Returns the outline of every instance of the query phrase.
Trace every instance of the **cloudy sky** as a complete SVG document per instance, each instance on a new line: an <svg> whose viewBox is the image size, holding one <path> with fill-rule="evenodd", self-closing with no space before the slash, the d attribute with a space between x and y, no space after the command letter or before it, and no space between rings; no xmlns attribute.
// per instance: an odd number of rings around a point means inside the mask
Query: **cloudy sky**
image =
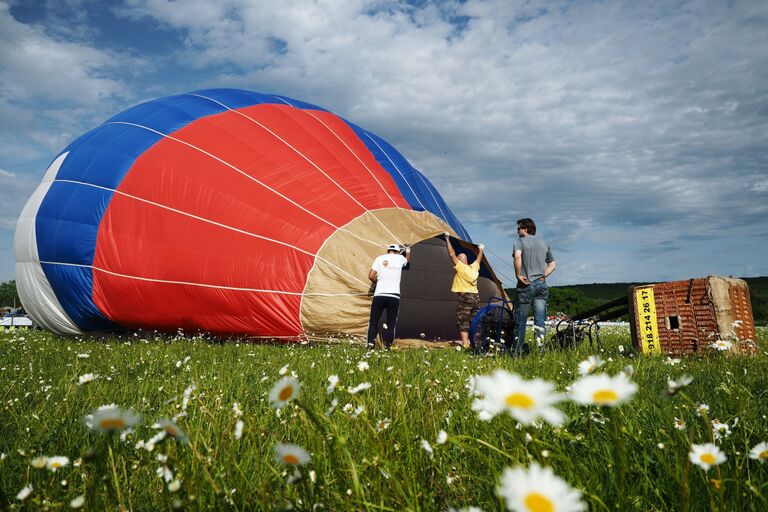
<svg viewBox="0 0 768 512"><path fill-rule="evenodd" d="M768 1L627 2L478 0L456 1L334 0L317 1L199 0L92 0L0 1L0 282L14 278L13 233L18 215L52 159L73 139L116 113L144 100L209 87L233 87L285 95L320 105L387 139L433 182L476 241L488 245L492 263L506 277L513 275L509 262L516 218L532 216L559 261L553 284L630 281L662 281L715 274L741 276L768 275Z"/></svg>

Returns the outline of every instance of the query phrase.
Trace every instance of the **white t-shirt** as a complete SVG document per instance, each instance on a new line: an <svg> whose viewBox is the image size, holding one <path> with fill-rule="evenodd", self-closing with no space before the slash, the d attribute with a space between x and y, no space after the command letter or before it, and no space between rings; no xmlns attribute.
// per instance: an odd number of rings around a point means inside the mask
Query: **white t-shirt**
<svg viewBox="0 0 768 512"><path fill-rule="evenodd" d="M372 264L371 269L377 272L377 278L374 296L390 296L399 298L400 290L400 282L403 267L408 263L407 259L403 256L399 254L389 254L389 253L377 257Z"/></svg>

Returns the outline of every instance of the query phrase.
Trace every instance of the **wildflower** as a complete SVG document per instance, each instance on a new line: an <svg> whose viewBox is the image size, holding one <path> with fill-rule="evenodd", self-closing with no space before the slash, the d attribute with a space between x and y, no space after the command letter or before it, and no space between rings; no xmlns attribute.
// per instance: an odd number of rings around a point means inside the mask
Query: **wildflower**
<svg viewBox="0 0 768 512"><path fill-rule="evenodd" d="M733 343L727 340L719 339L713 342L708 346L711 348L720 351L728 351L732 349Z"/></svg>
<svg viewBox="0 0 768 512"><path fill-rule="evenodd" d="M710 423L712 424L714 439L718 441L729 436L731 432L730 427L727 423L722 423L719 419L715 419Z"/></svg>
<svg viewBox="0 0 768 512"><path fill-rule="evenodd" d="M281 376L285 375L288 371L289 367L290 366L286 365L279 370L278 374Z"/></svg>
<svg viewBox="0 0 768 512"><path fill-rule="evenodd" d="M427 440L423 439L421 439L420 443L421 447L429 456L431 458L433 457L434 453L433 449L431 445Z"/></svg>
<svg viewBox="0 0 768 512"><path fill-rule="evenodd" d="M86 359L90 357L90 354L88 353L78 353L77 356L80 359Z"/></svg>
<svg viewBox="0 0 768 512"><path fill-rule="evenodd" d="M365 371L369 369L369 365L368 362L364 361L360 361L357 365L358 371Z"/></svg>
<svg viewBox="0 0 768 512"><path fill-rule="evenodd" d="M556 476L549 467L542 467L534 462L528 469L520 467L505 469L496 492L506 503L508 509L517 512L552 511L563 512L580 512L587 509L586 504L581 501L582 492L569 486L567 482Z"/></svg>
<svg viewBox="0 0 768 512"><path fill-rule="evenodd" d="M167 485L167 489L171 492L173 493L177 492L180 488L181 486L181 482L177 479L175 479Z"/></svg>
<svg viewBox="0 0 768 512"><path fill-rule="evenodd" d="M334 398L331 403L331 404L330 408L326 411L325 415L328 416L330 416L334 411L338 404L338 399L336 398Z"/></svg>
<svg viewBox="0 0 768 512"><path fill-rule="evenodd" d="M20 501L24 501L31 493L33 489L31 484L24 487L18 492L16 496L16 500Z"/></svg>
<svg viewBox="0 0 768 512"><path fill-rule="evenodd" d="M764 463L768 458L768 442L761 442L754 446L751 450L749 455L751 459L757 460L761 463Z"/></svg>
<svg viewBox="0 0 768 512"><path fill-rule="evenodd" d="M365 406L361 405L359 405L354 411L351 415L352 418L356 418L365 411Z"/></svg>
<svg viewBox="0 0 768 512"><path fill-rule="evenodd" d="M637 390L638 386L621 374L612 377L606 374L597 374L584 376L572 384L570 393L573 400L584 405L615 406L631 398Z"/></svg>
<svg viewBox="0 0 768 512"><path fill-rule="evenodd" d="M68 465L69 461L68 457L64 456L56 456L47 458L46 466L50 471L55 472L59 469L64 467Z"/></svg>
<svg viewBox="0 0 768 512"><path fill-rule="evenodd" d="M681 361L681 359L677 358L673 358L667 357L665 364L672 366L674 366L680 363Z"/></svg>
<svg viewBox="0 0 768 512"><path fill-rule="evenodd" d="M448 434L443 430L440 430L437 437L436 442L439 446L445 444L448 438Z"/></svg>
<svg viewBox="0 0 768 512"><path fill-rule="evenodd" d="M372 385L368 382L364 382L352 388L348 388L348 392L351 394L356 394L361 391L368 390L371 386Z"/></svg>
<svg viewBox="0 0 768 512"><path fill-rule="evenodd" d="M675 429L682 431L686 430L686 423L683 419L675 417L674 420L674 425Z"/></svg>
<svg viewBox="0 0 768 512"><path fill-rule="evenodd" d="M301 384L298 380L291 377L283 377L274 385L270 393L269 398L274 408L279 409L283 407L296 397L301 386Z"/></svg>
<svg viewBox="0 0 768 512"><path fill-rule="evenodd" d="M329 384L327 388L327 394L332 394L334 391L339 381L339 376L334 374L328 377Z"/></svg>
<svg viewBox="0 0 768 512"><path fill-rule="evenodd" d="M603 360L597 356L590 355L587 360L581 361L578 366L578 370L581 375L587 375L592 373L604 364Z"/></svg>
<svg viewBox="0 0 768 512"><path fill-rule="evenodd" d="M622 371L621 370L620 374L625 376L625 378L630 379L634 376L635 372L634 366L630 365L626 365Z"/></svg>
<svg viewBox="0 0 768 512"><path fill-rule="evenodd" d="M177 425L172 421L165 419L161 419L154 425L154 428L157 428L164 432L178 441L185 444L189 444L189 439L185 432Z"/></svg>
<svg viewBox="0 0 768 512"><path fill-rule="evenodd" d="M234 437L236 440L240 440L242 438L244 423L242 420L238 420L235 426Z"/></svg>
<svg viewBox="0 0 768 512"><path fill-rule="evenodd" d="M686 375L682 375L679 379L675 380L671 379L668 379L666 392L671 396L676 394L683 388L691 384L694 380L692 376Z"/></svg>
<svg viewBox="0 0 768 512"><path fill-rule="evenodd" d="M705 414L709 412L710 408L707 404L701 403L697 408L697 413L699 416L703 416Z"/></svg>
<svg viewBox="0 0 768 512"><path fill-rule="evenodd" d="M376 425L376 430L380 432L387 429L391 424L391 420L388 418L383 419L385 420L380 420Z"/></svg>
<svg viewBox="0 0 768 512"><path fill-rule="evenodd" d="M563 395L555 392L555 387L553 383L538 379L528 381L515 374L502 370L497 370L490 376L475 376L469 380L470 394L482 397L474 401L472 408L479 413L480 419L489 419L505 411L521 424L530 424L540 418L554 425L561 425L566 416L552 405L562 400Z"/></svg>
<svg viewBox="0 0 768 512"><path fill-rule="evenodd" d="M275 448L275 460L282 464L290 466L305 465L310 459L310 455L300 446L292 444L277 444Z"/></svg>
<svg viewBox="0 0 768 512"><path fill-rule="evenodd" d="M238 402L234 402L232 409L235 416L235 417L240 418L243 414L243 412Z"/></svg>
<svg viewBox="0 0 768 512"><path fill-rule="evenodd" d="M693 444L689 453L689 458L691 462L701 467L707 472L712 466L721 464L727 460L726 456L722 452L717 446L711 443L707 443L701 445Z"/></svg>
<svg viewBox="0 0 768 512"><path fill-rule="evenodd" d="M83 385L91 382L97 379L99 376L95 374L91 373L86 373L88 374L81 375L78 379L78 385Z"/></svg>
<svg viewBox="0 0 768 512"><path fill-rule="evenodd" d="M85 501L85 496L81 495L70 501L70 507L73 509L78 509L82 507L84 505Z"/></svg>
<svg viewBox="0 0 768 512"><path fill-rule="evenodd" d="M30 464L33 468L38 469L42 469L46 467L48 460L48 458L44 456L38 456L40 457L36 457L30 461Z"/></svg>
<svg viewBox="0 0 768 512"><path fill-rule="evenodd" d="M98 432L117 432L136 425L140 422L141 417L132 410L124 410L116 405L112 404L110 405L102 406L92 412L83 419L87 427Z"/></svg>

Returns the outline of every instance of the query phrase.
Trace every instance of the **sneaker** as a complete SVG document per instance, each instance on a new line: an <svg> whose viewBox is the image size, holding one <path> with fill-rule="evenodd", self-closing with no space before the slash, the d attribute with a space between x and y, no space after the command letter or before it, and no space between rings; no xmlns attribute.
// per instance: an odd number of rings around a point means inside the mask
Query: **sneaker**
<svg viewBox="0 0 768 512"><path fill-rule="evenodd" d="M367 343L366 345L366 349L370 351L371 350L375 350L375 344L371 343Z"/></svg>

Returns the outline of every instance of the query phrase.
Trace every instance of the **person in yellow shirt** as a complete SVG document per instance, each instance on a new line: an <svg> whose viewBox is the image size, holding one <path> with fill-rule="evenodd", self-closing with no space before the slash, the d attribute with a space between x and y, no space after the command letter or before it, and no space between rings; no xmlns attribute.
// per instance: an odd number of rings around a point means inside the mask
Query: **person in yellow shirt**
<svg viewBox="0 0 768 512"><path fill-rule="evenodd" d="M479 251L473 263L469 265L466 253L456 254L450 242L449 235L445 234L447 250L456 271L452 284L451 291L458 294L458 303L456 313L456 322L463 348L469 348L469 332L470 322L479 309L479 295L477 283L484 247L483 243L479 245Z"/></svg>

